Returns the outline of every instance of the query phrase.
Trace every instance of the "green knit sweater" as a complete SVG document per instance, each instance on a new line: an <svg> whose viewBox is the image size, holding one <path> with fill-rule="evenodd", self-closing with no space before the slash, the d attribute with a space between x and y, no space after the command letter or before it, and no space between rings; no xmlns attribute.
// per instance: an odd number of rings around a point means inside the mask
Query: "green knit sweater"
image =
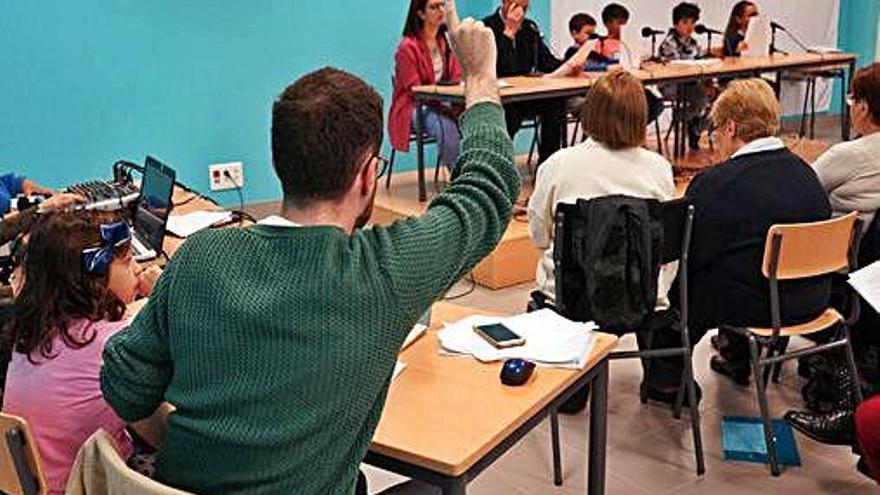
<svg viewBox="0 0 880 495"><path fill-rule="evenodd" d="M101 380L104 397L124 420L133 421L147 417L165 400L178 407L170 419L170 430L157 458L157 478L168 485L202 494L350 494L383 408L397 354L408 331L430 305L495 247L507 227L520 184L500 105L485 103L472 107L462 118L463 145L457 178L430 205L426 214L387 226L362 229L350 235L335 227L294 228L259 225L247 228L214 230L192 236L172 259L148 302L129 328L110 339L105 349Z"/></svg>

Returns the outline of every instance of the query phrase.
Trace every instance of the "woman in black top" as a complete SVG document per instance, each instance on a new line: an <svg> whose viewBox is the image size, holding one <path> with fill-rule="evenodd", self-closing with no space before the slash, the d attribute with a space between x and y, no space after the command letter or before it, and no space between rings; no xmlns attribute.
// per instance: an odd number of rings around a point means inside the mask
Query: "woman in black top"
<svg viewBox="0 0 880 495"><path fill-rule="evenodd" d="M735 4L732 10L724 35L723 56L740 56L741 52L748 49L748 45L745 41L745 36L752 18L759 15L757 5L753 2L746 0L742 0Z"/></svg>
<svg viewBox="0 0 880 495"><path fill-rule="evenodd" d="M769 284L761 269L766 236L771 224L827 220L831 215L830 203L814 170L786 147L776 135L780 127L781 106L769 85L760 78L732 81L715 103L711 117L716 127L716 141L723 154L731 158L696 177L687 189L687 197L695 208L689 272L689 328L693 346L711 329L725 325L741 327L770 327ZM782 324L791 325L811 320L829 306L830 278L820 277L801 281L783 282L779 284ZM712 369L742 383L749 383L750 365L747 341L737 334L731 334L718 356L713 357ZM683 369L682 358L652 359L651 388L655 396L668 396L672 400ZM679 336L674 332L658 332L654 341L660 348L680 346Z"/></svg>

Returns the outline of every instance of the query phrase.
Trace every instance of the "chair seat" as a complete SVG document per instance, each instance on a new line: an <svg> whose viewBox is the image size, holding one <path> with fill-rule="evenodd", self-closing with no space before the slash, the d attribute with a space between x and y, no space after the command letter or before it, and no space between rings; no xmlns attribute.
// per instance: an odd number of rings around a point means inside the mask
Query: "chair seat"
<svg viewBox="0 0 880 495"><path fill-rule="evenodd" d="M798 336L812 334L827 329L844 320L841 314L836 310L832 308L828 308L818 317L806 323L781 328L779 335L783 337ZM773 328L747 328L750 332L756 335L764 337L771 337L773 334Z"/></svg>

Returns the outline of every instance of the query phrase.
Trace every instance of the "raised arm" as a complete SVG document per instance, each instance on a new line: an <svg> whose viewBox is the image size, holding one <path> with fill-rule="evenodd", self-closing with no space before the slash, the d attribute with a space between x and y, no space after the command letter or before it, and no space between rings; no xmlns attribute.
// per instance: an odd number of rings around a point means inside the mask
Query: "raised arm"
<svg viewBox="0 0 880 495"><path fill-rule="evenodd" d="M462 152L452 181L446 189L434 199L423 216L402 221L385 228L375 228L362 233L376 256L401 309L413 311L422 310L471 269L496 246L506 229L511 216L512 204L520 191L520 178L513 161L513 146L505 128L503 111L500 105L495 72L496 52L491 32L480 23L469 19L459 23L452 4L450 10L450 25L454 48L464 71L466 111L461 120L463 140Z"/></svg>

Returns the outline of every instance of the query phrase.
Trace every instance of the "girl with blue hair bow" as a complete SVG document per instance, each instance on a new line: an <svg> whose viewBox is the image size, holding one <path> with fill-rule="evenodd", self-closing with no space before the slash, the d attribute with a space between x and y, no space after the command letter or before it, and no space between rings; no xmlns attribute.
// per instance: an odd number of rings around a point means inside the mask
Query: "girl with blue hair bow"
<svg viewBox="0 0 880 495"><path fill-rule="evenodd" d="M162 272L157 268L143 270L132 258L130 245L131 233L127 223L105 213L81 212L53 212L42 215L33 229L23 258L23 283L13 305L11 319L2 327L0 347L12 350L3 400L3 412L24 417L32 427L43 462L51 493L62 493L79 447L97 428L102 428L112 436L121 455L126 459L133 453L134 445L125 422L116 415L103 398L99 379L104 343L113 335L127 326L126 309L138 296L147 296ZM159 441L144 424L137 424L134 429L155 441Z"/></svg>

